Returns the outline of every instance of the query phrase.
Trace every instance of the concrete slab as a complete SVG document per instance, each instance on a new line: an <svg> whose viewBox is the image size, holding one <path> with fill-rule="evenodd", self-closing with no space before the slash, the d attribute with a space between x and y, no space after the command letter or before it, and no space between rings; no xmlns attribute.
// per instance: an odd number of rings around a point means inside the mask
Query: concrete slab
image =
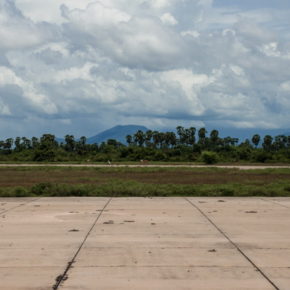
<svg viewBox="0 0 290 290"><path fill-rule="evenodd" d="M285 197L286 198L281 197L279 198L271 198L266 200L271 201L283 207L289 208L290 210L290 202L289 198Z"/></svg>
<svg viewBox="0 0 290 290"><path fill-rule="evenodd" d="M0 289L52 289L56 278L64 273L70 261L75 257L72 267L68 267L67 275L57 289L159 289L273 289L288 290L290 283L290 211L288 207L290 199L230 198L145 198L113 198L104 210L109 198L42 198L35 201L27 199L0 199L0 205L9 210L0 219Z"/></svg>
<svg viewBox="0 0 290 290"><path fill-rule="evenodd" d="M278 204L271 202L271 199L249 198L221 198L206 198L200 199L188 198L197 206L215 223L236 243L243 248L267 248L265 249L278 248L286 249L290 248L290 231L289 227L290 217L290 209L283 207ZM280 202L283 203L290 199L281 199Z"/></svg>
<svg viewBox="0 0 290 290"><path fill-rule="evenodd" d="M267 282L260 278L259 274L251 268L239 268L215 267L211 268L197 267L96 267L94 268L74 268L61 289L70 290L80 289L85 290L97 289L108 290L159 290L163 289L170 290L198 290L202 289L221 290L243 290L247 289L256 290L272 290L273 288Z"/></svg>
<svg viewBox="0 0 290 290"><path fill-rule="evenodd" d="M270 267L266 267L268 268L262 268L263 272L277 285L278 289L282 290L286 290L289 289L290 281L290 268L282 268L280 267L276 268Z"/></svg>
<svg viewBox="0 0 290 290"><path fill-rule="evenodd" d="M212 222L218 226L220 230L224 232L259 269L276 285L277 289L290 289L290 226L290 217L289 198L228 198L221 202L221 199L213 198L205 198L200 204L195 198L189 198L196 206L210 218ZM215 207L215 211L211 210Z"/></svg>
<svg viewBox="0 0 290 290"><path fill-rule="evenodd" d="M243 247L243 252L252 259L257 266L261 268L266 267L279 268L289 268L290 270L290 250L289 248L279 249L272 248L266 249L244 249Z"/></svg>
<svg viewBox="0 0 290 290"><path fill-rule="evenodd" d="M15 267L17 266L9 267L4 267L0 266L0 282L1 284L0 289L7 290L51 290L55 282L56 273L63 271L63 267Z"/></svg>
<svg viewBox="0 0 290 290"><path fill-rule="evenodd" d="M70 198L66 199L60 198L43 198L10 210L5 215L0 221L0 273L1 289L51 289L55 283L56 277L62 273L84 239L88 231L99 213L95 210L101 210L108 199L88 199Z"/></svg>

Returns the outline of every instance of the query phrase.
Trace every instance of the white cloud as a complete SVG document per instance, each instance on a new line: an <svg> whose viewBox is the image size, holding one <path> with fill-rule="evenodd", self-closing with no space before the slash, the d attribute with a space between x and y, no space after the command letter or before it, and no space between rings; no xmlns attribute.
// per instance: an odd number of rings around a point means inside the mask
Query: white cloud
<svg viewBox="0 0 290 290"><path fill-rule="evenodd" d="M87 5L92 1L90 0L50 0L44 3L43 1L35 0L15 0L17 7L19 7L25 16L33 21L37 22L41 22L45 21L50 23L61 24L67 20L62 16L60 6L65 5L71 9L85 9Z"/></svg>
<svg viewBox="0 0 290 290"><path fill-rule="evenodd" d="M0 38L1 40L0 45L0 49L24 49L29 47L33 47L41 43L51 36L48 32L45 36L46 27L42 26L39 27L35 25L29 20L25 18L13 3L12 1L2 1L0 4Z"/></svg>
<svg viewBox="0 0 290 290"><path fill-rule="evenodd" d="M290 93L290 81L286 81L288 82L283 82L280 86L280 88L284 91L289 91Z"/></svg>
<svg viewBox="0 0 290 290"><path fill-rule="evenodd" d="M74 41L78 37L83 38L93 47L108 57L126 66L143 68L162 69L175 65L174 62L180 56L180 52L183 48L183 43L178 33L165 27L161 26L158 18L146 17L142 16L138 17L130 15L122 11L95 1L85 9L67 10L65 14L69 22L66 27L71 40Z"/></svg>
<svg viewBox="0 0 290 290"><path fill-rule="evenodd" d="M201 34L197 31L192 30L188 30L186 31L182 31L181 34L183 36L190 36L194 38L198 38L200 35Z"/></svg>
<svg viewBox="0 0 290 290"><path fill-rule="evenodd" d="M65 16L69 21L73 23L80 28L80 25L84 31L90 31L95 28L99 26L105 27L108 26L113 26L118 25L123 22L127 22L131 19L130 15L120 10L113 7L107 6L99 2L95 2L90 4L84 9L74 9L70 10L65 6L62 7Z"/></svg>
<svg viewBox="0 0 290 290"><path fill-rule="evenodd" d="M149 0L149 2L153 8L161 9L162 7L162 9L167 7L171 5L174 0Z"/></svg>
<svg viewBox="0 0 290 290"><path fill-rule="evenodd" d="M0 99L0 116L11 116L12 114L8 105L3 103Z"/></svg>
<svg viewBox="0 0 290 290"><path fill-rule="evenodd" d="M13 71L8 68L4 67L0 67L0 87L4 87L8 85L14 85L18 87L23 90L23 97L28 100L31 105L35 107L36 107L36 109L44 113L49 114L53 114L57 113L57 108L49 99L49 98L42 94L38 92L31 82L29 82L25 81L16 75ZM3 107L6 108L8 107Z"/></svg>
<svg viewBox="0 0 290 290"><path fill-rule="evenodd" d="M235 65L231 65L230 68L237 76L244 76L245 74L244 70L240 67Z"/></svg>
<svg viewBox="0 0 290 290"><path fill-rule="evenodd" d="M21 132L20 127L27 129L31 121L31 130L42 132L42 128L61 130L72 128L80 132L86 128L82 134L120 123L142 123L150 127L174 127L179 124L190 124L205 125L209 122L228 126L243 127L289 127L287 119L290 106L289 94L290 36L288 32L290 24L286 11L274 10L215 7L212 0L83 0L52 0L45 3L38 0L2 0L0 7L0 109L1 119L23 116L23 121L7 126L7 132ZM45 121L48 117L51 123L45 127Z"/></svg>
<svg viewBox="0 0 290 290"><path fill-rule="evenodd" d="M91 81L93 80L91 75L90 72L90 71L95 65L90 63L86 63L84 66L80 67L72 67L68 69L62 70L57 71L55 75L53 75L53 81L56 83L63 82L67 82L75 80L82 80Z"/></svg>
<svg viewBox="0 0 290 290"><path fill-rule="evenodd" d="M174 17L174 16L169 13L164 13L160 18L163 23L169 25L173 25L174 27L174 25L178 24L178 22Z"/></svg>

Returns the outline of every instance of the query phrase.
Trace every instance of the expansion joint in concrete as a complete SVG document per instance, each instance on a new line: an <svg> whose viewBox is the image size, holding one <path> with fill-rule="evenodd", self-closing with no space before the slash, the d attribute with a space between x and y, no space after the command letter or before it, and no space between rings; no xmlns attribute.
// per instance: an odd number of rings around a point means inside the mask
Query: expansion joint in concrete
<svg viewBox="0 0 290 290"><path fill-rule="evenodd" d="M4 214L13 210L21 207L36 201L42 198L43 197L38 197L40 198L36 198L27 202L21 203L21 204L14 207L8 209L1 212L0 213L0 214Z"/></svg>
<svg viewBox="0 0 290 290"><path fill-rule="evenodd" d="M212 219L205 214L199 207L190 200L187 198L184 199L193 207L201 213L208 221L213 226L222 234L239 253L254 267L256 271L260 273L276 290L280 290L270 278L253 262L242 250L235 242L231 240L229 236L219 227L214 223Z"/></svg>
<svg viewBox="0 0 290 290"><path fill-rule="evenodd" d="M99 214L96 218L93 223L82 242L71 260L68 262L67 266L62 274L61 274L56 278L56 282L52 288L54 290L60 289L59 288L60 286L62 282L63 282L67 279L67 275L73 264L75 263L76 259L84 245L88 238L90 234L96 225L99 219L104 211L111 201L112 200L112 196L106 203L102 209L99 213Z"/></svg>
<svg viewBox="0 0 290 290"><path fill-rule="evenodd" d="M261 200L272 203L281 207L283 207L289 209L290 209L290 207L289 207L278 202L274 200L264 199L266 198L261 198Z"/></svg>

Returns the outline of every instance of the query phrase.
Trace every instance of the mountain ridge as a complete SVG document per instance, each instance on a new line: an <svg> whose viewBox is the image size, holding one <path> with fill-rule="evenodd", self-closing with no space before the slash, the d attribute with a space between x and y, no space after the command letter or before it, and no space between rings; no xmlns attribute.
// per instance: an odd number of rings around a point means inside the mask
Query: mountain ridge
<svg viewBox="0 0 290 290"><path fill-rule="evenodd" d="M146 127L141 125L118 125L103 131L91 137L87 137L87 143L90 144L106 142L109 139L114 139L126 145L126 135L133 135L139 130L145 132L150 129ZM272 129L268 130L264 129L248 129L226 128L221 128L217 130L220 132L220 137L225 137L229 136L239 138L239 141L242 142L246 139L250 140L254 134L259 134L262 138L266 135L276 136L279 135L290 135L290 129ZM171 131L177 132L175 131L177 130L168 128L163 130L159 130L160 132ZM64 138L55 138L59 143L64 142ZM211 128L207 128L208 135L213 128L209 127Z"/></svg>

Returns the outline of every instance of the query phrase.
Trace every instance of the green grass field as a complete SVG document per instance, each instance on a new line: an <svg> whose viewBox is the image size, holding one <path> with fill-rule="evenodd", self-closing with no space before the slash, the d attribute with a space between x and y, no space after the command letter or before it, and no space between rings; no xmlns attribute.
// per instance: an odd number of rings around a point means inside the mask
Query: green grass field
<svg viewBox="0 0 290 290"><path fill-rule="evenodd" d="M156 196L290 196L290 169L267 169L247 170L212 168L129 168L125 167L121 168L95 168L85 167L81 168L69 167L17 167L13 168L3 167L0 170L0 197L50 196L141 196L145 197Z"/></svg>

